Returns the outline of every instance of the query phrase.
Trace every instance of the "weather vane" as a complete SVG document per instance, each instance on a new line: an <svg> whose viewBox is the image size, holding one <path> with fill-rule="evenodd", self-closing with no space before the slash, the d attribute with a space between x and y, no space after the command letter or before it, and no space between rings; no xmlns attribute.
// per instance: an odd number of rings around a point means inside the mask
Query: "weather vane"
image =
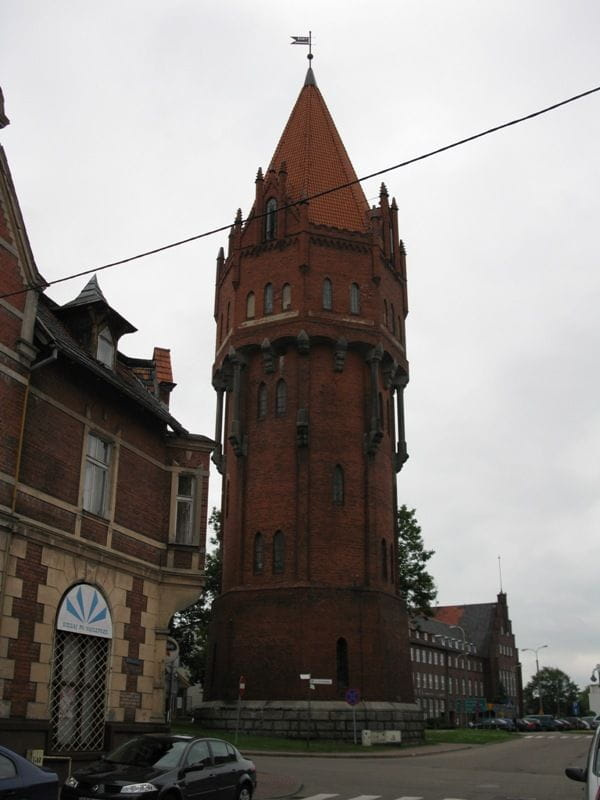
<svg viewBox="0 0 600 800"><path fill-rule="evenodd" d="M307 57L309 61L313 59L312 48L312 33L310 30L308 36L291 36L292 42L289 44L296 45L306 45L310 48Z"/></svg>

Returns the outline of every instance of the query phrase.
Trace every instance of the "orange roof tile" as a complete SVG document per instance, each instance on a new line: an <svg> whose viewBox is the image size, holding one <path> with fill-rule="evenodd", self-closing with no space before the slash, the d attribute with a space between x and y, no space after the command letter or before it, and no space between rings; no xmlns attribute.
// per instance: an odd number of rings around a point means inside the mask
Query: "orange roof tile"
<svg viewBox="0 0 600 800"><path fill-rule="evenodd" d="M173 378L170 355L170 350L157 347L155 347L153 353L153 359L156 365L156 375L158 382L173 383Z"/></svg>
<svg viewBox="0 0 600 800"><path fill-rule="evenodd" d="M312 195L339 185L354 181L357 177L329 111L309 69L305 83L296 102L271 161L270 169L280 170L282 162L286 162L288 195L294 200ZM356 231L366 231L368 204L360 184L355 185L310 201L308 214L310 222Z"/></svg>

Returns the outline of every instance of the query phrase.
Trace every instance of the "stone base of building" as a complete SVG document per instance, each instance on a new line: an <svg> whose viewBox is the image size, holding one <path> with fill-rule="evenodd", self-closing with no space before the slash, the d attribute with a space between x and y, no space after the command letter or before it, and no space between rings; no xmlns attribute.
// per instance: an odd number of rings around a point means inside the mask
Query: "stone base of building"
<svg viewBox="0 0 600 800"><path fill-rule="evenodd" d="M308 701L241 701L239 705L213 701L203 702L193 712L194 722L202 728L232 733L239 729L240 733L296 739L320 739L353 741L356 733L357 741L361 740L361 730L381 731L386 730L401 730L402 744L411 745L420 744L424 741L425 718L417 704L385 702L363 702L353 707L342 701L310 701L310 709Z"/></svg>

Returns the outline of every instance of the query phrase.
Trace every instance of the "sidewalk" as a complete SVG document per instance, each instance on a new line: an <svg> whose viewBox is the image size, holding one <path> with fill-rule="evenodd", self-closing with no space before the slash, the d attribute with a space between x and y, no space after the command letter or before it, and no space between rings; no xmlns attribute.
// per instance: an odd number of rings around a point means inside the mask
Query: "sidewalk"
<svg viewBox="0 0 600 800"><path fill-rule="evenodd" d="M378 750L369 752L369 748L365 748L365 752L351 753L312 753L308 751L287 752L273 751L244 751L244 755L251 758L266 757L317 758L409 758L457 751L477 747L477 745L461 744L437 744L382 751ZM302 788L302 782L289 776L265 772L258 770L258 785L254 800L275 800L292 797L300 792Z"/></svg>

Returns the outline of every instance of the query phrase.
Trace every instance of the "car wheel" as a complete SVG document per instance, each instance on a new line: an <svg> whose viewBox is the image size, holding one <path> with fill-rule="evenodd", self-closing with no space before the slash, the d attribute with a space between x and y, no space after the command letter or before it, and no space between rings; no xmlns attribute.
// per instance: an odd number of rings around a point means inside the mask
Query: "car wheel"
<svg viewBox="0 0 600 800"><path fill-rule="evenodd" d="M238 789L237 800L251 800L252 796L252 790L248 783L244 784Z"/></svg>

